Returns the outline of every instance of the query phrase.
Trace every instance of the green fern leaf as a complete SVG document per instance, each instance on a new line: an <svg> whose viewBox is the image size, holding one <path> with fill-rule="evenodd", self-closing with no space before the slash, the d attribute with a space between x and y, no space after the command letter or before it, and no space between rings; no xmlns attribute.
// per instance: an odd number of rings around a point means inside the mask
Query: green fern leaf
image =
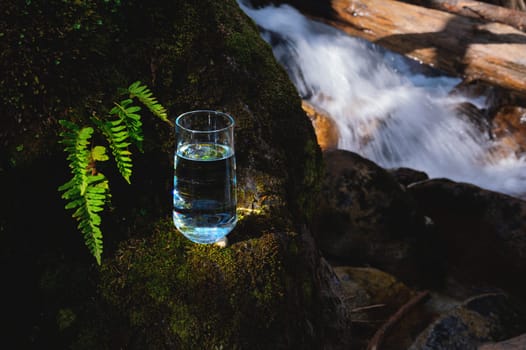
<svg viewBox="0 0 526 350"><path fill-rule="evenodd" d="M142 151L142 143L143 139L142 130L142 124L140 115L139 115L134 112L140 111L141 107L130 105L134 102L130 99L127 99L120 102L122 103L115 103L115 107L111 110L110 109L110 114L116 115L119 119L120 123L112 126L112 130L114 133L121 132L121 136L125 135L130 138L133 143ZM126 127L123 129L122 127Z"/></svg>
<svg viewBox="0 0 526 350"><path fill-rule="evenodd" d="M90 162L90 151L87 149L94 130L90 127L79 128L76 124L61 119L60 124L69 129L59 135L63 138L60 142L65 145L65 150L68 155L66 159L70 161L69 166L74 177L75 185L79 187L82 196L87 188L87 172Z"/></svg>
<svg viewBox="0 0 526 350"><path fill-rule="evenodd" d="M128 89L131 98L136 97L142 103L157 117L171 125L172 125L168 118L167 111L158 101L153 95L149 88L145 85L141 85L141 81L136 81L129 86Z"/></svg>
<svg viewBox="0 0 526 350"><path fill-rule="evenodd" d="M77 199L69 202L66 206L67 209L76 209L72 216L78 220L78 228L83 235L86 245L92 254L96 259L100 266L103 249L102 238L102 233L100 229L101 219L99 214L104 208L105 201L109 189L108 182L103 174L100 173L88 176L89 180L89 184L83 197L77 189Z"/></svg>
<svg viewBox="0 0 526 350"><path fill-rule="evenodd" d="M65 149L71 170L72 178L57 189L62 193L62 198L68 201L64 207L68 210L74 210L72 217L78 221L78 227L83 235L86 245L100 265L103 248L102 243L102 233L100 229L101 218L98 213L103 210L108 194L108 183L104 175L100 173L94 174L94 162L107 160L106 149L101 146L97 146L90 150L88 147L94 130L90 127L81 128L74 123L62 120L59 122L65 129L61 134L61 143L65 145Z"/></svg>
<svg viewBox="0 0 526 350"><path fill-rule="evenodd" d="M106 137L110 147L111 152L115 160L118 169L120 173L127 182L131 184L132 167L131 152L127 149L130 143L126 141L129 135L126 131L126 127L121 119L118 125L113 126L115 121L104 123L98 123L99 127ZM121 128L123 125L124 129Z"/></svg>
<svg viewBox="0 0 526 350"><path fill-rule="evenodd" d="M106 153L106 148L102 146L95 146L91 151L91 158L95 161L105 161L109 159L108 155Z"/></svg>

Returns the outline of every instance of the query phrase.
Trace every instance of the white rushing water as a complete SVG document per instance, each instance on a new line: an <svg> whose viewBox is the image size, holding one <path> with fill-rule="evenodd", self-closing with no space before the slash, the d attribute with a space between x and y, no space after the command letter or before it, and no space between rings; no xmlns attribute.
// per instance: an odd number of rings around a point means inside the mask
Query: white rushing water
<svg viewBox="0 0 526 350"><path fill-rule="evenodd" d="M405 58L320 23L309 20L292 7L285 5L278 7L271 6L259 9L253 9L240 3L241 8L262 28L262 37L272 45L275 57L286 69L300 96L314 105L328 112L335 121L340 133L338 148L354 151L386 168L408 167L424 171L432 178L445 177L453 180L472 183L485 188L523 197L526 193L526 160L511 155L506 158L489 157L488 153L493 141L455 113L453 107L460 102L467 101L484 108L484 99L474 100L458 95L454 97L448 94L461 80L444 76L427 76L417 73L412 69L415 65Z"/></svg>

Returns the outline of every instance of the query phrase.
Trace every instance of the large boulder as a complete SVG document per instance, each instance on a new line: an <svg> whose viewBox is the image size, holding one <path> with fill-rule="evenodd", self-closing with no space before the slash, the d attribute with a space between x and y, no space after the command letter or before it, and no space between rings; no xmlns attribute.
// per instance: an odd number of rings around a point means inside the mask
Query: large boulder
<svg viewBox="0 0 526 350"><path fill-rule="evenodd" d="M347 316L339 295L337 278L318 252L306 225L313 212L321 171L321 155L311 123L302 110L299 96L282 68L275 62L270 47L261 39L254 23L243 14L235 1L98 1L66 2L57 0L45 3L8 1L1 4L7 15L0 21L2 37L0 42L2 94L0 101L2 211L4 215L0 220L2 275L11 282L4 289L10 304L3 309L10 322L5 343L15 341L18 347L89 348L298 348L344 348L349 336ZM91 115L107 113L119 89L138 79L149 85L172 118L187 110L203 108L218 109L231 113L236 120L236 148L240 223L229 237L229 247L199 246L184 240L170 222L174 138L174 130L145 114L143 119L145 132L144 154L134 154L132 185L128 185L107 167L112 193L111 208L103 213L104 253L101 267L96 266L56 190L67 178L67 167L61 145L57 144L58 118L89 124Z"/></svg>
<svg viewBox="0 0 526 350"><path fill-rule="evenodd" d="M406 187L411 184L417 182L423 181L429 179L428 175L424 172L409 168L403 167L388 169L389 173L394 176L394 177L398 183Z"/></svg>
<svg viewBox="0 0 526 350"><path fill-rule="evenodd" d="M499 109L493 118L492 123L492 132L495 138L501 142L497 143L500 147L493 151L500 157L506 157L512 155L519 157L523 156L526 152L526 108L518 106L511 106L507 105Z"/></svg>
<svg viewBox="0 0 526 350"><path fill-rule="evenodd" d="M446 263L449 276L455 279L468 288L503 288L522 297L526 291L526 281L523 277L526 272L526 201L503 194L486 190L470 184L454 182L446 179L434 179L410 185L407 190L415 199L421 212L433 221L436 238L442 243L435 253Z"/></svg>
<svg viewBox="0 0 526 350"><path fill-rule="evenodd" d="M329 150L324 152L325 171L323 184L314 221L313 229L320 248L328 258L354 265L371 265L385 270L399 276L414 268L415 243L425 229L422 218L418 216L415 204L410 196L388 171L353 152L342 150Z"/></svg>

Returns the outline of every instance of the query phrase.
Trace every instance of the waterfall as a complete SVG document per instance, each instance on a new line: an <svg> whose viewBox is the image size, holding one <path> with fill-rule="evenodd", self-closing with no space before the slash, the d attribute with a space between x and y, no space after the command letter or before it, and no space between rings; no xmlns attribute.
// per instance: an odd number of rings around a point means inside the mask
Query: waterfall
<svg viewBox="0 0 526 350"><path fill-rule="evenodd" d="M334 28L308 19L295 9L287 5L266 7L255 9L240 3L242 10L255 21L260 28L262 37L271 45L276 58L286 69L300 96L313 105L326 111L337 125L340 136L338 147L358 153L386 168L407 167L424 171L432 178L444 177L457 181L472 183L484 188L522 197L526 196L526 157L519 158L512 154L508 156L490 157L489 151L495 142L465 119L458 116L453 107L461 102L470 102L480 108L484 108L485 98L474 99L449 92L462 80L442 75L427 75L416 69L413 61L358 38L352 37Z"/></svg>

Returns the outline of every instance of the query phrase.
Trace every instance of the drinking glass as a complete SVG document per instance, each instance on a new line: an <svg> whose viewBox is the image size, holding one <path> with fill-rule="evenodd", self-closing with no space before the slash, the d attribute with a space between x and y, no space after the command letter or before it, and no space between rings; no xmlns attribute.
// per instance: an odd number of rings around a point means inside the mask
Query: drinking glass
<svg viewBox="0 0 526 350"><path fill-rule="evenodd" d="M184 113L176 118L176 147L174 163L173 214L174 224L181 233L193 242L207 244L217 242L227 235L235 226L237 221L236 210L236 167L234 145L234 119L226 113L210 110L197 110Z"/></svg>

